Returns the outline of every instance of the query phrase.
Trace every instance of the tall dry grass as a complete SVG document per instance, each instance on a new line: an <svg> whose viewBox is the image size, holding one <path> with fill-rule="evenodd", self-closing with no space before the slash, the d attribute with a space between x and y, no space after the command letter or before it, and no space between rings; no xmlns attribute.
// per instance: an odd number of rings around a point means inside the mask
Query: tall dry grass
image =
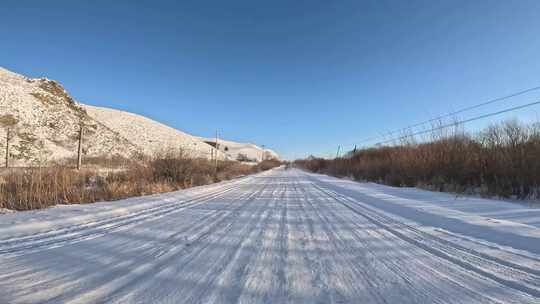
<svg viewBox="0 0 540 304"><path fill-rule="evenodd" d="M94 159L92 169L85 169L80 171L64 166L58 166L43 168L9 169L0 172L0 207L15 210L27 210L44 208L58 204L81 203L89 203L171 191L207 184L269 169L280 164L276 161L266 161L255 166L251 166L232 161L219 161L216 168L215 163L205 159L193 159L185 157L182 153L165 153L151 159L133 161L119 160L104 160ZM96 164L106 164L109 170L104 170ZM118 168L110 168L115 163Z"/></svg>
<svg viewBox="0 0 540 304"><path fill-rule="evenodd" d="M521 199L540 199L540 126L536 124L523 124L516 121L508 121L500 124L493 125L475 134L469 134L458 128L449 132L431 134L429 140L418 143L412 138L403 138L399 145L361 149L349 157L330 160L317 158L296 161L297 165L312 171L338 176L347 176L359 180L372 181L397 186L418 186L440 191L477 193L486 196L514 197Z"/></svg>

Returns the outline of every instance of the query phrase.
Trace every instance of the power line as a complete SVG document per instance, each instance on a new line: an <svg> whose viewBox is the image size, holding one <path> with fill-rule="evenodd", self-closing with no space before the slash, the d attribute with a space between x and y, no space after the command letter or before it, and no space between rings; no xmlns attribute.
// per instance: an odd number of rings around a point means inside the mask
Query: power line
<svg viewBox="0 0 540 304"><path fill-rule="evenodd" d="M377 143L378 145L398 140L404 139L408 137L420 135L431 132L436 131L443 129L461 124L463 124L477 120L505 113L517 110L536 105L540 104L540 100L526 104L517 106L494 112L478 116L464 120L453 123L451 123L427 130L421 131L406 135L391 139L387 140Z"/></svg>
<svg viewBox="0 0 540 304"><path fill-rule="evenodd" d="M528 93L540 89L540 86L536 86L531 88L520 91L501 97L497 98L478 104L463 108L459 110L433 118L398 129L391 131L385 134L388 136L407 130L430 123L437 121L441 119L445 118L471 110L484 106L508 99ZM380 135L378 136L374 136L360 141L359 143L363 143L368 142L386 135ZM432 130L428 130L428 132Z"/></svg>

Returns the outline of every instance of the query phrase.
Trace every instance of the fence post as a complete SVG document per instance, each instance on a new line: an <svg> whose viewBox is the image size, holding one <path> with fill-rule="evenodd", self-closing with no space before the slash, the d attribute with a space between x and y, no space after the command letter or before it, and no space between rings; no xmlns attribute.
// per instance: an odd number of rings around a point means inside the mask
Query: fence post
<svg viewBox="0 0 540 304"><path fill-rule="evenodd" d="M83 131L83 124L80 125L78 144L78 148L77 165L77 170L80 170L82 165L82 149Z"/></svg>
<svg viewBox="0 0 540 304"><path fill-rule="evenodd" d="M10 150L9 152L10 147L9 145L11 129L9 128L8 127L6 134L6 143L5 160L5 168L9 168L9 166L10 154L9 156Z"/></svg>
<svg viewBox="0 0 540 304"><path fill-rule="evenodd" d="M260 146L262 147L261 156L261 161L262 163L265 159L265 155L266 153L265 149L265 145Z"/></svg>
<svg viewBox="0 0 540 304"><path fill-rule="evenodd" d="M219 151L218 136L218 132L216 129L215 144L215 174L217 174L218 166L218 159Z"/></svg>

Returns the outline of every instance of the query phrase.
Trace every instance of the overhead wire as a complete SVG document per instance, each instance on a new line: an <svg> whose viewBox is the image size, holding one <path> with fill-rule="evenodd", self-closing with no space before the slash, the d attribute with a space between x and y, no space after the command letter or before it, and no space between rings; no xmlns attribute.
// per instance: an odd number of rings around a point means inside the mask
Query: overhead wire
<svg viewBox="0 0 540 304"><path fill-rule="evenodd" d="M433 128L426 130L415 132L398 137L386 140L376 143L376 145L381 145L389 142L393 142L404 139L414 136L420 135L444 129L450 127L467 123L478 120L505 113L521 109L540 104L540 100L537 101L521 105L490 113L481 115L471 118L451 123L446 124Z"/></svg>
<svg viewBox="0 0 540 304"><path fill-rule="evenodd" d="M474 105L470 106L442 115L420 122L401 128L376 136L364 139L358 142L359 144L369 142L379 138L392 135L398 133L406 131L426 124L435 122L445 118L451 117L464 112L472 110L478 108L501 101L505 100L525 94L533 91L540 90L540 86L536 86L507 95L493 99ZM431 131L433 130L426 130L426 133Z"/></svg>

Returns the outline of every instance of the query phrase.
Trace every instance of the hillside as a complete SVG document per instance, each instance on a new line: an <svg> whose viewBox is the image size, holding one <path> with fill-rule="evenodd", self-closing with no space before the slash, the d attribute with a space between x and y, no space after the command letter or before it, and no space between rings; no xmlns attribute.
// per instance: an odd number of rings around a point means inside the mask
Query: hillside
<svg viewBox="0 0 540 304"><path fill-rule="evenodd" d="M210 140L193 136L143 116L119 110L82 104L73 99L58 82L44 78L28 78L0 67L0 146L5 147L7 131L11 129L10 150L12 166L44 165L53 162L60 162L75 158L77 153L78 137L80 126L84 124L84 133L83 152L85 156L113 156L132 157L136 155L154 155L158 153L172 151L182 151L190 157L212 158L215 153L214 145L205 143ZM260 160L263 150L255 145L221 140L220 151L217 158L237 160L240 154L245 155L247 159ZM265 158L279 158L276 153L270 150L265 150Z"/></svg>
<svg viewBox="0 0 540 304"><path fill-rule="evenodd" d="M78 134L81 123L85 125L85 142L83 152L87 155L93 156L104 155L119 155L127 157L137 152L137 147L114 131L101 124L90 117L86 112L64 89L58 82L44 78L28 78L1 68L0 70L0 146L5 147L7 129L11 130L10 151L13 166L44 164L56 160L75 157L77 150Z"/></svg>
<svg viewBox="0 0 540 304"><path fill-rule="evenodd" d="M192 157L211 158L213 147L201 141L197 138L188 134L153 120L143 116L118 110L108 108L85 105L81 105L92 118L113 130L117 131L120 135L128 140L146 155L152 155L159 153L173 151L181 151ZM224 160L225 154L219 153L219 158Z"/></svg>
<svg viewBox="0 0 540 304"><path fill-rule="evenodd" d="M248 143L243 143L226 140L218 139L218 149L222 152L228 155L228 157L234 160L239 160L246 161L259 162L262 158L267 159L280 159L279 155L274 151L270 149L264 149L254 144ZM200 140L206 142L211 145L215 147L215 138L211 138L199 137Z"/></svg>
<svg viewBox="0 0 540 304"><path fill-rule="evenodd" d="M170 151L182 151L193 157L211 158L215 144L215 139L211 138L199 137L188 134L141 115L114 109L93 106L81 104L90 117L115 131L136 146L139 150L148 155ZM264 159L279 159L279 155L271 149L263 149L255 144L238 142L227 140L219 139L218 155L219 159L260 161L264 154Z"/></svg>

